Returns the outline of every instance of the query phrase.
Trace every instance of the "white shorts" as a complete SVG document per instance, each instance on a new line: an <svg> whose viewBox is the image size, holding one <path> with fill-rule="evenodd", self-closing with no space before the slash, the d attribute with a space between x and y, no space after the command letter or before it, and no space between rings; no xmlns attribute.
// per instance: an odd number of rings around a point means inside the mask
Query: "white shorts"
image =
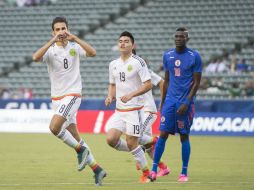
<svg viewBox="0 0 254 190"><path fill-rule="evenodd" d="M59 100L52 100L52 107L55 113L56 114L61 116L67 119L67 120L64 124L64 126L65 128L71 124L76 124L76 118L77 112L81 103L81 99L80 97L72 96L67 96Z"/></svg>
<svg viewBox="0 0 254 190"><path fill-rule="evenodd" d="M143 133L148 135L151 136L152 136L152 126L154 122L155 122L157 118L157 114L149 112L144 112L144 116L143 131L144 129Z"/></svg>
<svg viewBox="0 0 254 190"><path fill-rule="evenodd" d="M116 110L115 112L111 117L106 125L106 129L107 131L113 128L123 132L124 133L130 136L134 136L139 137L141 136L143 119L144 115L143 115L144 113L142 109L140 110L136 110L132 111L122 112Z"/></svg>

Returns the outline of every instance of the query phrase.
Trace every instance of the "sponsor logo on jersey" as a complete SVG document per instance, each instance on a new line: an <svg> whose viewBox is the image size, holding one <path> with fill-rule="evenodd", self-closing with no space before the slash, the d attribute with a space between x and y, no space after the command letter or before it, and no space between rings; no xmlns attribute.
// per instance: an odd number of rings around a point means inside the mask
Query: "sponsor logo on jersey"
<svg viewBox="0 0 254 190"><path fill-rule="evenodd" d="M179 67L181 63L181 61L180 60L176 60L175 62L175 66Z"/></svg>
<svg viewBox="0 0 254 190"><path fill-rule="evenodd" d="M74 57L76 54L75 48L74 50L72 47L72 50L71 48L69 52L70 56Z"/></svg>
<svg viewBox="0 0 254 190"><path fill-rule="evenodd" d="M132 65L128 65L127 71L128 70L130 73L133 69Z"/></svg>

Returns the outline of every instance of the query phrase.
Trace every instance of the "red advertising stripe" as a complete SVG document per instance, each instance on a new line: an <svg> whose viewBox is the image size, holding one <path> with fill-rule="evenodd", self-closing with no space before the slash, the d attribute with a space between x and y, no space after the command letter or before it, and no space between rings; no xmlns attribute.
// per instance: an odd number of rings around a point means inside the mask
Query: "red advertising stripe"
<svg viewBox="0 0 254 190"><path fill-rule="evenodd" d="M79 110L77 116L77 123L78 129L80 133L105 133L105 126L107 122L114 112L115 111L109 110L111 111L106 111L88 110ZM159 125L159 117L160 119L159 113L156 121L154 124L153 128L153 132L154 134L158 134L160 132L158 131Z"/></svg>

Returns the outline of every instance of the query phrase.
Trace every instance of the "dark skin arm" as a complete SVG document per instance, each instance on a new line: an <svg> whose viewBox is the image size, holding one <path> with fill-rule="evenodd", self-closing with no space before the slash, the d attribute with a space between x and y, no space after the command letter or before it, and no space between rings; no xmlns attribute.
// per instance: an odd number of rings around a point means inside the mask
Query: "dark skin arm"
<svg viewBox="0 0 254 190"><path fill-rule="evenodd" d="M194 96L195 96L200 84L201 77L201 73L193 73L193 84L190 92L188 96L187 97L187 98L190 102ZM178 108L177 113L180 115L184 115L188 109L188 105L184 104L183 104Z"/></svg>
<svg viewBox="0 0 254 190"><path fill-rule="evenodd" d="M164 77L164 81L162 90L161 95L160 110L161 110L164 103L167 92L169 81L169 73L170 72L166 71Z"/></svg>

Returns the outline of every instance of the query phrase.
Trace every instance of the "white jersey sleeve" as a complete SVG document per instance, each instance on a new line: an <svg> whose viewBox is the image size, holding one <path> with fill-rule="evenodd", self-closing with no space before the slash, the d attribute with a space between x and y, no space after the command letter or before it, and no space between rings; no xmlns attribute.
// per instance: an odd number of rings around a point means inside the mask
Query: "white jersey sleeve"
<svg viewBox="0 0 254 190"><path fill-rule="evenodd" d="M52 47L50 47L43 56L42 62L44 63L48 63L49 61L49 51L50 53L49 49Z"/></svg>
<svg viewBox="0 0 254 190"><path fill-rule="evenodd" d="M138 73L142 82L146 82L147 80L151 80L151 76L148 69L146 64L144 60L141 58L139 58L140 65L139 63L138 66Z"/></svg>
<svg viewBox="0 0 254 190"><path fill-rule="evenodd" d="M144 93L144 111L147 112L157 113L157 109L154 99L152 92L152 90L148 91L145 95ZM149 71L151 75L151 81L154 86L157 86L162 79L160 76L155 73L150 69L149 70Z"/></svg>
<svg viewBox="0 0 254 190"><path fill-rule="evenodd" d="M87 57L86 52L79 44L76 44L78 53L80 57Z"/></svg>
<svg viewBox="0 0 254 190"><path fill-rule="evenodd" d="M150 69L149 70L149 71L151 75L151 81L154 86L157 86L162 79L159 75L155 73Z"/></svg>

